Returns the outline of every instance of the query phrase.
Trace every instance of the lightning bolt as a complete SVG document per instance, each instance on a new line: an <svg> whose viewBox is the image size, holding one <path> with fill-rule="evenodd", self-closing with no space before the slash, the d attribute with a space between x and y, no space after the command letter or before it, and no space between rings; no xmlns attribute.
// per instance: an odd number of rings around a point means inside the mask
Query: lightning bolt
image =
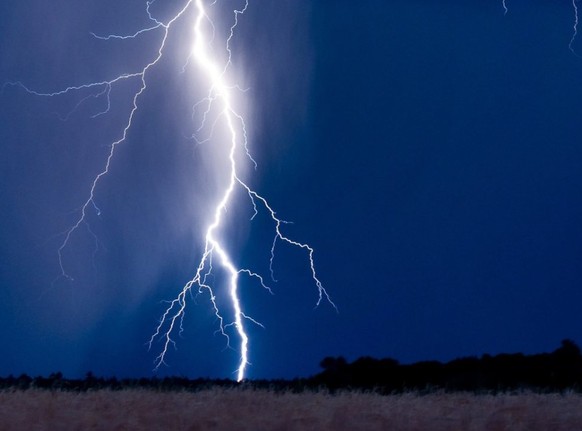
<svg viewBox="0 0 582 431"><path fill-rule="evenodd" d="M574 10L574 16L573 33L570 41L568 47L571 52L576 55L577 55L573 47L573 45L577 36L578 27L579 21L578 6L577 8L576 0L572 0L572 6Z"/></svg>
<svg viewBox="0 0 582 431"><path fill-rule="evenodd" d="M100 35L91 33L94 38L106 41L134 39L148 32L162 31L161 40L151 60L140 70L119 75L112 79L72 86L53 92L36 91L18 81L5 83L3 87L16 86L33 95L41 97L55 97L86 90L95 92L80 100L71 112L60 119L65 120L88 99L104 97L107 102L106 109L95 114L92 118L108 113L111 106L110 94L113 87L130 80L139 80L139 87L132 97L132 107L119 138L111 143L102 170L93 178L87 198L79 209L79 216L69 229L62 233L63 240L58 249L58 261L61 277L73 281L73 277L67 272L63 254L73 236L83 227L98 242L87 220L89 211L101 214L95 196L102 179L108 174L118 146L127 140L132 128L134 119L139 110L141 98L148 88L148 79L150 72L162 59L170 32L175 23L192 11L194 18L194 39L191 53L184 67L193 59L210 83L206 98L193 105L194 110L205 103L206 107L198 133L204 129L212 114L218 107L218 114L212 120L211 137L203 140L193 136L200 144L210 141L216 128L225 131L228 139L227 164L228 182L219 195L211 218L205 230L203 251L193 277L186 283L175 298L169 302L148 343L151 349L155 343L161 343L161 351L154 361L155 369L164 364L170 347L176 345L172 336L183 331L183 323L189 294L196 288L198 294L206 292L209 296L218 324L218 332L225 337L227 346L232 348L228 330L233 327L240 346L238 350L240 357L236 373L238 382L243 380L249 360L249 338L244 322L250 322L263 327L261 323L245 313L239 293L241 275L256 279L268 293L274 293L261 275L246 268L240 268L235 265L226 245L219 237L220 230L225 226L224 216L236 190L242 190L248 197L255 211L250 221L261 211L265 212L272 222L274 234L270 252L269 267L274 282L273 263L277 246L281 242L306 251L312 279L318 291L317 308L324 299L337 311L336 306L323 286L315 269L314 250L310 245L293 240L283 233L283 227L287 222L278 217L268 201L244 182L239 174L244 165L237 158L237 154L244 153L243 159L257 166L249 151L246 125L243 116L236 111L233 104L233 92L241 88L226 81L227 72L232 66L231 44L240 16L244 14L249 6L248 0L244 0L244 6L233 10L233 23L226 38L225 47L227 58L223 65L214 55L214 43L216 28L203 0L189 0L166 22L158 20L152 13L151 7L157 0L148 0L145 8L152 25L127 35ZM218 305L214 287L207 281L216 269L214 264L218 263L227 276L227 296L232 307L232 318L228 323ZM219 0L207 2L209 7L217 5Z"/></svg>
<svg viewBox="0 0 582 431"><path fill-rule="evenodd" d="M577 37L579 21L579 13L577 4L577 0L572 0L571 2L573 10L574 15L573 32L570 40L568 44L568 48L574 55L579 56L574 49L573 45ZM507 8L506 0L502 0L502 6L504 11L504 15L507 15L508 11L508 6Z"/></svg>

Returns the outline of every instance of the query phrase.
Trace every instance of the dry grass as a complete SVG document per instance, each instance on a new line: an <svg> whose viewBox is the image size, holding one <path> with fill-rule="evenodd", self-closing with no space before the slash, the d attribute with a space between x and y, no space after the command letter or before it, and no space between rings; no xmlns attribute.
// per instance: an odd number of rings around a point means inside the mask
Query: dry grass
<svg viewBox="0 0 582 431"><path fill-rule="evenodd" d="M511 395L434 394L421 396L413 394L396 395L384 397L372 394L344 393L334 396L325 393L281 394L266 391L213 389L194 393L164 393L142 390L111 391L105 390L83 393L42 391L38 390L0 392L0 430L235 430L427 430L510 430L515 431L560 430L569 431L582 430L582 394L561 395L557 394L542 395L530 393Z"/></svg>

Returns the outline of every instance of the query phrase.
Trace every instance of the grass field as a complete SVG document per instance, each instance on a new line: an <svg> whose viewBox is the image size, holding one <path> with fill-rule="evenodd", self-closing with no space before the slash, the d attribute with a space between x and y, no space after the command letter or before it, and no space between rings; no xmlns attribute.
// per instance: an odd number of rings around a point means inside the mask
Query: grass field
<svg viewBox="0 0 582 431"><path fill-rule="evenodd" d="M335 430L475 430L582 431L582 394L548 394L482 395L437 393L426 395L409 394L386 396L348 392L332 395L324 393L280 394L263 390L212 389L194 393L184 392L158 392L143 390L72 392L32 390L0 392L0 430L234 430Z"/></svg>

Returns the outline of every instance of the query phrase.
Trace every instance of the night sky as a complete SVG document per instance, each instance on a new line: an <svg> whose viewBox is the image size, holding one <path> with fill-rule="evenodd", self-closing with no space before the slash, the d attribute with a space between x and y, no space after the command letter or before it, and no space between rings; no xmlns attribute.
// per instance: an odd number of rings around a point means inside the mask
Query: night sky
<svg viewBox="0 0 582 431"><path fill-rule="evenodd" d="M310 277L307 255L300 249L280 245L274 265L273 297L252 280L243 279L241 289L245 312L262 323L266 329L247 323L251 339L248 378L296 377L314 374L325 356L396 358L402 362L506 352L534 353L554 350L565 337L582 345L582 35L572 43L575 8L569 0L508 0L506 16L501 1L353 0L251 0L232 42L235 79L244 89L241 105L249 126L249 146L259 169L244 171L245 178L289 224L284 226L286 235L314 246L317 272L340 312L324 302L316 309L317 289ZM239 353L226 349L206 293L189 299L183 334L167 357L168 366L152 372L161 345L146 346L167 304L193 275L202 250L201 237L224 171L211 145L198 145L189 138L197 128L191 107L206 94L193 68L182 70L191 45L193 13L187 14L171 33L163 60L152 72L132 128L95 193L100 215L90 210L87 229L83 224L62 254L71 281L60 276L58 253L65 231L74 224L96 174L103 168L110 145L122 132L138 82L130 80L112 88L109 113L92 118L108 106L105 98L87 90L53 98L33 96L16 86L4 86L0 101L0 375L64 373L68 377L83 376L87 371L106 376L181 375L191 377L234 377ZM144 67L154 54L160 35L154 32L132 41L100 41L89 34L130 34L148 25L144 1L11 0L0 3L0 82L20 81L38 92L53 92L71 86L108 79ZM238 264L268 275L272 227L263 213L251 222L252 206L240 192L228 212L228 227L221 232ZM216 35L224 34L240 1L220 1ZM164 20L184 4L183 0L157 0L151 10ZM213 280L219 293L222 277Z"/></svg>

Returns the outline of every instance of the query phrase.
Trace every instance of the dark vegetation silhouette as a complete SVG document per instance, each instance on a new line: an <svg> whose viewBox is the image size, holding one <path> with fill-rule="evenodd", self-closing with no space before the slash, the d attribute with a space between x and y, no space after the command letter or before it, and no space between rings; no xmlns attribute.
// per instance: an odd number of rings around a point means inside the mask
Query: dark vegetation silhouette
<svg viewBox="0 0 582 431"><path fill-rule="evenodd" d="M325 370L310 380L316 384L334 390L349 388L365 390L376 390L382 393L409 391L430 391L434 390L488 392L503 392L521 390L552 392L569 390L582 392L582 355L579 347L572 340L563 340L561 346L553 352L531 355L517 354L501 354L494 356L486 354L481 357L467 357L456 359L446 363L435 361L420 362L408 365L400 365L396 360L362 357L349 364L344 358L325 358L320 365Z"/></svg>
<svg viewBox="0 0 582 431"><path fill-rule="evenodd" d="M447 362L427 361L404 365L393 359L376 359L369 357L362 357L350 363L344 357L325 357L320 364L323 371L311 377L291 380L251 380L240 383L226 379L190 379L183 377L124 379L96 377L89 371L83 379L67 379L59 372L43 377L31 377L24 374L18 377L0 378L0 390L18 390L39 389L65 391L75 391L143 389L159 391L197 391L212 388L231 388L268 389L276 392L283 391L299 392L324 389L333 392L345 390L373 391L382 394L388 394L412 391L428 393L441 390L452 392L462 391L495 393L516 391L557 392L571 391L582 392L582 354L579 347L571 340L563 340L560 347L551 353L527 355L521 353L492 355L486 354L480 357L464 357Z"/></svg>

